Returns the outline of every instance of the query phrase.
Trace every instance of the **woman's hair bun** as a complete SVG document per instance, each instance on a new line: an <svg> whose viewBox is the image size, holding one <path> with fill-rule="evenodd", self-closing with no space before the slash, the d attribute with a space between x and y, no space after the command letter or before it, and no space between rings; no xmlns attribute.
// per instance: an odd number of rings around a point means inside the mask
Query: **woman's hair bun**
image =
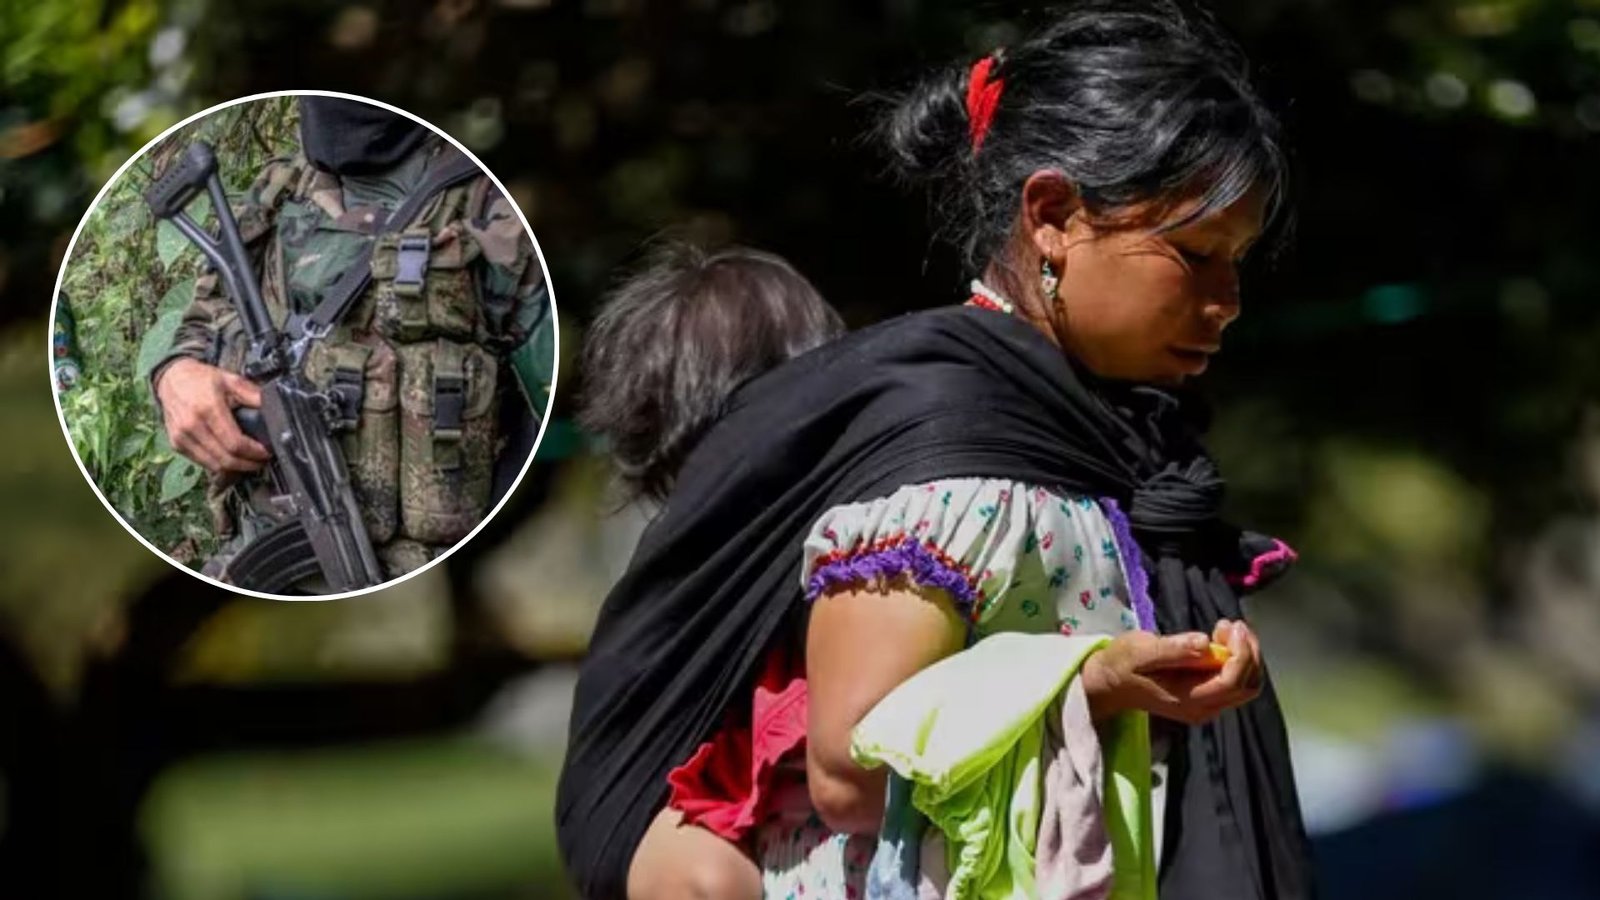
<svg viewBox="0 0 1600 900"><path fill-rule="evenodd" d="M891 165L895 175L907 182L918 183L940 177L964 157L970 145L970 129L966 107L967 67L945 66L904 93L890 99L891 104L877 129L879 142L887 148Z"/></svg>

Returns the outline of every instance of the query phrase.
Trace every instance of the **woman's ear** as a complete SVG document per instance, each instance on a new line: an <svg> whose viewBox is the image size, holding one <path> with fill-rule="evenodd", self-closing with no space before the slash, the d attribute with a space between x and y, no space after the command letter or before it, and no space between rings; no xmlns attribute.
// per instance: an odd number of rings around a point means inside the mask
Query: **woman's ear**
<svg viewBox="0 0 1600 900"><path fill-rule="evenodd" d="M1042 256L1049 259L1059 268L1064 265L1068 244L1069 222L1082 211L1082 204L1076 187L1061 173L1051 170L1039 170L1029 177L1022 188L1022 225L1035 250Z"/></svg>

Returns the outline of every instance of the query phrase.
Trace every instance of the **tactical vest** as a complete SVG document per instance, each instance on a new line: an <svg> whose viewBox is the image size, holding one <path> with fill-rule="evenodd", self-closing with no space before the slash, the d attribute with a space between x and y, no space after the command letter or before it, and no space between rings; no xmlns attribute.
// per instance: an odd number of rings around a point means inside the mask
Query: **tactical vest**
<svg viewBox="0 0 1600 900"><path fill-rule="evenodd" d="M462 220L483 214L491 182L481 176L440 193L402 231L377 234L370 261L372 281L329 335L312 346L305 358L305 375L321 388L333 391L344 408L343 449L370 538L390 577L412 570L468 535L488 512L499 438L500 360L490 348L475 264L482 252ZM377 229L387 214L330 216L329 195L317 196L317 190L339 191L327 175L300 160L276 162L263 187L238 214L245 242L265 239L261 258L263 299L280 328L291 310L308 311ZM224 335L221 366L238 372L244 356L243 331L236 327ZM241 512L271 515L259 486L245 492Z"/></svg>

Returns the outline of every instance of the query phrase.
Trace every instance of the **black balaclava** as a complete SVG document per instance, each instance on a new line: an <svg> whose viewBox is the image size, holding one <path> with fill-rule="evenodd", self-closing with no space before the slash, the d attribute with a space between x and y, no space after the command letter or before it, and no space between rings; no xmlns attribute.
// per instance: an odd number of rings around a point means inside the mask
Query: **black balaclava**
<svg viewBox="0 0 1600 900"><path fill-rule="evenodd" d="M418 122L375 105L349 99L317 96L299 97L301 144L307 159L318 167L342 176L370 175L391 168L418 147L429 134L429 129Z"/></svg>

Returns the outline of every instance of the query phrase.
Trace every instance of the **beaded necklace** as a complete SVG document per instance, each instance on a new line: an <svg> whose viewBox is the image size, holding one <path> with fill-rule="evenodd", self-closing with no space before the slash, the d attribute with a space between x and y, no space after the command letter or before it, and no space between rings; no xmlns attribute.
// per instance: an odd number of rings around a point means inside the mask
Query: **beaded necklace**
<svg viewBox="0 0 1600 900"><path fill-rule="evenodd" d="M1008 314L1014 313L1015 307L1013 303L985 284L979 279L973 279L970 284L972 295L966 305L992 310Z"/></svg>

